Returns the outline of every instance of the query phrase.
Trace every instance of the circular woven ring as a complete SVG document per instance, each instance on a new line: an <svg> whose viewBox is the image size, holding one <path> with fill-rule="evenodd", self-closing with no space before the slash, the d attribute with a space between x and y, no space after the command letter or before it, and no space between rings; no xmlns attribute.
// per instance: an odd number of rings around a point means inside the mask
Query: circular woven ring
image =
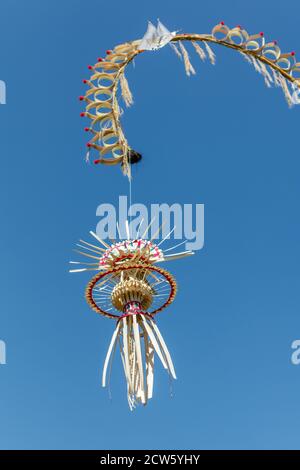
<svg viewBox="0 0 300 470"><path fill-rule="evenodd" d="M114 319L118 319L121 315L116 315L109 312L99 307L96 302L93 296L93 292L94 288L101 279L105 282L105 278L113 274L117 274L123 271L135 269L140 270L145 270L158 273L162 275L166 280L170 287L170 292L168 297L163 304L154 310L147 312L151 315L154 315L161 311L165 308L172 303L175 297L177 289L177 285L175 280L173 277L168 271L153 265L143 264L131 264L124 266L119 266L119 267L110 269L104 272L97 273L91 280L86 287L85 296L87 302L94 311L107 317Z"/></svg>

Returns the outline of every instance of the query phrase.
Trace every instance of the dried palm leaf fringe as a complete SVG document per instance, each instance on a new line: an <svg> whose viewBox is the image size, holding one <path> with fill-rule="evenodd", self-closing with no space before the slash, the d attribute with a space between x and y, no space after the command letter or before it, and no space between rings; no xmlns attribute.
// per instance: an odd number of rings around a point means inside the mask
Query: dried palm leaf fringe
<svg viewBox="0 0 300 470"><path fill-rule="evenodd" d="M120 85L121 89L122 97L127 107L130 107L133 103L133 97L129 87L129 85L124 73L122 73L120 77Z"/></svg>
<svg viewBox="0 0 300 470"><path fill-rule="evenodd" d="M175 44L171 42L169 44L177 56L182 60L182 56L176 44Z"/></svg>
<svg viewBox="0 0 300 470"><path fill-rule="evenodd" d="M212 49L208 44L209 43L205 42L204 43L207 53L209 59L212 64L215 65L216 61L216 57Z"/></svg>
<svg viewBox="0 0 300 470"><path fill-rule="evenodd" d="M194 47L196 52L199 56L202 61L204 61L206 58L207 57L205 52L197 42L193 41L191 41L193 46Z"/></svg>
<svg viewBox="0 0 300 470"><path fill-rule="evenodd" d="M117 343L119 343L120 350L127 386L127 398L130 409L133 410L138 402L146 406L148 400L152 398L153 393L154 373L154 353L156 352L161 361L163 366L169 373L170 377L176 379L174 367L171 357L165 342L155 322L149 317L144 314L135 314L120 319L114 332L109 346L105 360L102 377L102 387L109 385L111 365L114 353ZM144 348L142 345L142 339L144 342Z"/></svg>
<svg viewBox="0 0 300 470"><path fill-rule="evenodd" d="M192 65L190 61L188 53L181 41L180 40L179 45L180 49L182 54L185 68L186 73L189 77L192 74L196 74L195 70Z"/></svg>

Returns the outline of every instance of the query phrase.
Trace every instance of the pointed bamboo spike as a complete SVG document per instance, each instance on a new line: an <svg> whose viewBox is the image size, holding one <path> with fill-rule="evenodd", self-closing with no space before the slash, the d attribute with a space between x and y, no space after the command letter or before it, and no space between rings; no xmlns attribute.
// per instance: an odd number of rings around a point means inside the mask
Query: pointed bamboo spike
<svg viewBox="0 0 300 470"><path fill-rule="evenodd" d="M72 273L79 272L83 272L89 270L86 268L83 268L79 269L70 269L69 272ZM92 269L90 270L94 270L96 269Z"/></svg>
<svg viewBox="0 0 300 470"><path fill-rule="evenodd" d="M141 396L141 400L143 404L146 404L146 399L144 391L144 381L143 368L142 357L140 340L140 336L138 324L137 322L136 315L133 315L133 328L135 345L136 351L137 361L139 373L139 377Z"/></svg>
<svg viewBox="0 0 300 470"><path fill-rule="evenodd" d="M162 261L169 261L182 258L189 256L194 255L194 252L190 251L184 251L186 252L182 252L171 255L165 255Z"/></svg>
<svg viewBox="0 0 300 470"><path fill-rule="evenodd" d="M74 249L76 250L72 250L82 255L90 258L99 260L100 258L100 256L97 257L84 252L82 252L78 250Z"/></svg>
<svg viewBox="0 0 300 470"><path fill-rule="evenodd" d="M164 368L168 370L168 366L162 353L160 349L160 347L157 341L153 331L152 329L152 325L149 325L143 315L141 316L142 320L148 335L155 350L161 361Z"/></svg>
<svg viewBox="0 0 300 470"><path fill-rule="evenodd" d="M136 235L136 237L134 238L138 239L139 237L140 229L142 224L144 220L144 218L142 218L140 223L139 224Z"/></svg>
<svg viewBox="0 0 300 470"><path fill-rule="evenodd" d="M106 385L106 377L107 369L111 355L113 348L114 347L119 333L120 327L120 323L118 323L112 337L107 353L104 364L102 378L102 386L105 387Z"/></svg>
<svg viewBox="0 0 300 470"><path fill-rule="evenodd" d="M88 232L97 240L107 248L110 248L110 246L96 235L93 231Z"/></svg>
<svg viewBox="0 0 300 470"><path fill-rule="evenodd" d="M176 228L176 226L174 226L172 230L157 244L158 247L173 233Z"/></svg>
<svg viewBox="0 0 300 470"><path fill-rule="evenodd" d="M76 243L76 247L77 246L91 252L98 254L98 258L99 260L102 256L102 253L101 253L97 250L90 248L84 245L82 245L78 243Z"/></svg>
<svg viewBox="0 0 300 470"><path fill-rule="evenodd" d="M111 274L110 277L107 278L102 280L102 281L97 283L97 289L108 282L110 282L114 285L117 284L115 280L114 281L115 274Z"/></svg>
<svg viewBox="0 0 300 470"><path fill-rule="evenodd" d="M155 217L153 217L153 220L152 218L146 229L142 235L141 238L143 239L147 233L149 229L153 223L155 219Z"/></svg>
<svg viewBox="0 0 300 470"><path fill-rule="evenodd" d="M79 240L82 244L83 243L91 247L96 249L97 250L102 252L107 251L102 248L95 245L89 243L81 239Z"/></svg>
<svg viewBox="0 0 300 470"><path fill-rule="evenodd" d="M118 220L116 223L117 231L119 238L120 241L122 239L121 236L119 227Z"/></svg>
<svg viewBox="0 0 300 470"><path fill-rule="evenodd" d="M181 242L176 245L164 250L164 254L165 253L179 247L180 246L187 243L187 240L185 240Z"/></svg>
<svg viewBox="0 0 300 470"><path fill-rule="evenodd" d="M132 239L131 238L130 235L129 226L128 219L126 219L125 224L126 232L128 240Z"/></svg>
<svg viewBox="0 0 300 470"><path fill-rule="evenodd" d="M160 232L161 230L165 225L167 221L165 220L159 227L158 229L152 237L151 235L151 241L155 239Z"/></svg>
<svg viewBox="0 0 300 470"><path fill-rule="evenodd" d="M98 263L94 263L96 262L92 263L80 261L69 261L70 264L82 265L87 266L95 266L99 267L99 263L97 262ZM101 269L100 267L99 269Z"/></svg>
<svg viewBox="0 0 300 470"><path fill-rule="evenodd" d="M149 321L152 325L152 327L154 330L164 352L167 363L168 363L170 372L173 378L175 379L177 378L176 375L174 366L172 361L171 356L168 349L166 344L157 326L153 320L151 319L149 319Z"/></svg>

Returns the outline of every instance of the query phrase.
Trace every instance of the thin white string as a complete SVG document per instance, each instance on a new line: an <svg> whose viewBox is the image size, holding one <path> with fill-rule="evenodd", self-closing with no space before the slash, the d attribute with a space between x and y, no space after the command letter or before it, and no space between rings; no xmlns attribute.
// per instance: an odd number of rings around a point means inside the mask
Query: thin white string
<svg viewBox="0 0 300 470"><path fill-rule="evenodd" d="M132 167L130 161L129 163L130 167L129 188L129 212L132 204ZM131 225L130 224L130 217L131 217L128 213L129 229L130 230ZM132 236L132 235L129 231L130 238L131 240Z"/></svg>

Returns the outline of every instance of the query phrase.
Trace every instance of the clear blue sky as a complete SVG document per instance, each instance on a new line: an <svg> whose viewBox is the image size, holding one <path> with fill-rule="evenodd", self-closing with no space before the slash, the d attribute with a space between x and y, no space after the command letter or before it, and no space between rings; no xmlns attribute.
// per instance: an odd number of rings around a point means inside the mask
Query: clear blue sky
<svg viewBox="0 0 300 470"><path fill-rule="evenodd" d="M264 31L268 38L278 40L284 51L300 50L299 22L300 6L296 0L279 3L255 0L250 3L234 1L122 1L46 0L2 0L0 7L1 24L0 79L7 83L7 105L0 106L1 138L1 299L0 338L7 343L7 366L0 366L0 448L159 449L300 448L299 421L300 368L290 363L292 340L300 338L299 241L300 164L298 139L300 108L289 110L279 89L267 89L262 80L238 54L218 48L216 66L193 59L198 75L186 78L183 67L169 47L141 56L128 74L136 105L125 113L124 123L130 143L145 155L144 161L135 171L133 187L134 199L139 202L205 203L205 247L192 259L179 261L168 266L177 278L180 289L175 303L157 319L174 358L179 378L174 385L174 398L170 399L168 377L158 367L155 396L146 408L129 412L119 360L114 367L111 403L100 385L100 373L114 323L93 313L86 304L83 295L89 275L70 275L67 271L74 243L97 225L96 208L101 202L117 202L118 194L127 194L128 184L118 168L95 167L84 163L86 136L77 97L85 91L81 81L88 76L87 65L117 43L143 36L147 21L159 17L170 29L206 33L221 19L230 25L242 24L251 32Z"/></svg>

